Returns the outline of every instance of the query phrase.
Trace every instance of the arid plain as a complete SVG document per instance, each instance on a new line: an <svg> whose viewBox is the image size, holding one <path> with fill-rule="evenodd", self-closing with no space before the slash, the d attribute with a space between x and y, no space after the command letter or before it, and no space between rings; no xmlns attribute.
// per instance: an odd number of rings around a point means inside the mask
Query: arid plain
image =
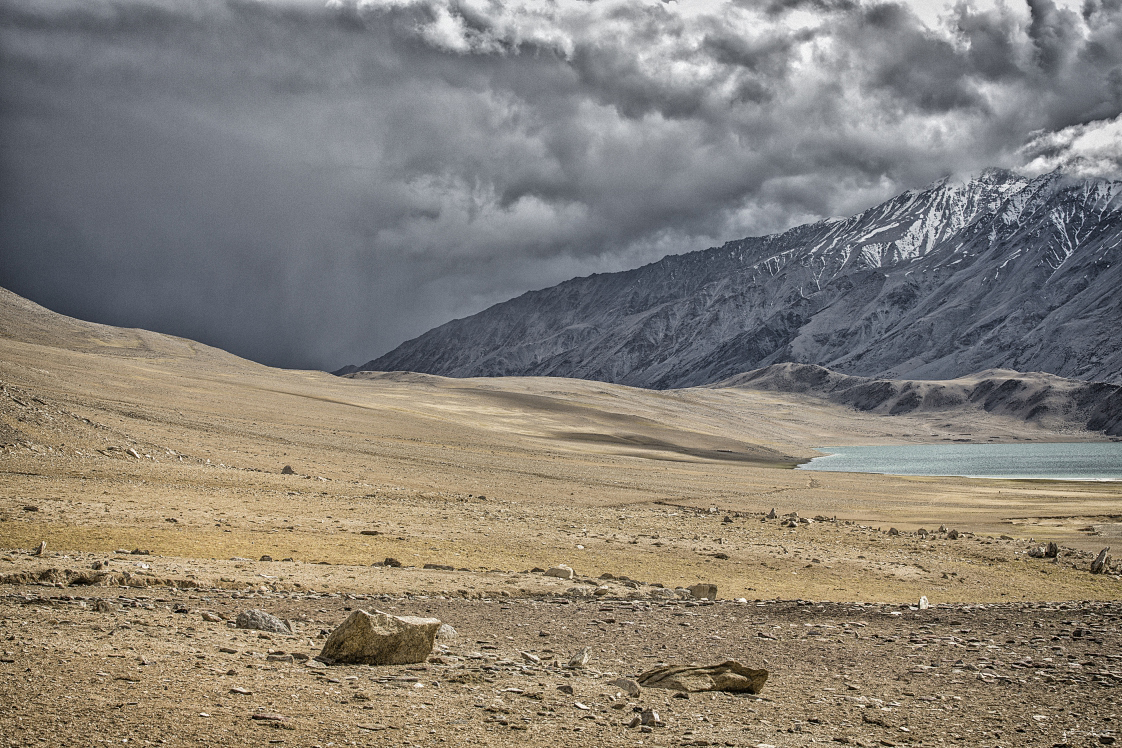
<svg viewBox="0 0 1122 748"><path fill-rule="evenodd" d="M402 373L338 378L325 373L269 369L187 340L70 320L0 290L0 702L0 739L6 745L172 744L401 745L801 745L833 741L852 744L1107 745L1116 733L1122 585L1117 573L1088 574L1089 556L1121 536L1122 488L1115 484L893 477L793 470L816 446L972 440L1090 440L1095 433L1050 431L977 411L877 417L807 398L732 388L656 392L591 382L539 378L455 380ZM437 661L413 668L317 668L304 663L352 607L435 615L458 630ZM772 670L761 697L696 694L685 700L651 688L632 700L606 685L614 675L635 675L659 662L708 662L731 658ZM294 621L298 636L259 639L224 622L249 607L268 610ZM645 732L625 726L637 705L660 709L666 726ZM718 585L717 602L684 599L675 589L701 582ZM1062 547L1057 560L1029 558L1028 548L1051 539ZM566 669L569 655L587 645L595 652L588 669ZM811 520L793 527L764 517L772 509ZM574 581L533 572L557 564L573 567Z"/></svg>

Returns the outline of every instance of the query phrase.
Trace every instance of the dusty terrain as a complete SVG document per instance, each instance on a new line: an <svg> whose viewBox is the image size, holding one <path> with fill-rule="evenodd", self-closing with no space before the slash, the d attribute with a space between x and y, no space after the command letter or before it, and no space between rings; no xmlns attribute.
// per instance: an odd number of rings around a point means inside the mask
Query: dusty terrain
<svg viewBox="0 0 1122 748"><path fill-rule="evenodd" d="M1122 489L1117 485L806 473L790 468L820 444L1095 439L1089 432L1056 432L995 414L881 416L782 393L706 389L655 392L590 382L548 379L454 380L412 375L372 375L351 379L262 367L189 341L68 320L0 291L0 703L0 744L214 744L361 745L510 744L800 745L837 740L856 744L1089 745L1109 742L1117 727L1119 576L1088 574L1090 554L1118 542ZM285 657L318 654L320 636L356 607L439 616L459 631L442 660L416 668L318 668ZM657 662L705 662L730 657L773 671L761 698L692 694L688 700L650 689L618 710L604 673L636 674ZM230 617L249 607L267 609L297 623L298 637L265 639L201 617L204 610ZM646 734L624 726L635 703L657 708L668 725ZM676 588L700 581L718 585L716 604L687 600ZM562 665L582 645L596 652L588 669L573 672ZM1062 545L1058 560L1029 558L1028 548L1051 539ZM569 563L579 578L561 581L531 570ZM763 517L772 508L812 520L794 527ZM258 711L280 714L284 721L252 720ZM933 607L910 611L922 594Z"/></svg>

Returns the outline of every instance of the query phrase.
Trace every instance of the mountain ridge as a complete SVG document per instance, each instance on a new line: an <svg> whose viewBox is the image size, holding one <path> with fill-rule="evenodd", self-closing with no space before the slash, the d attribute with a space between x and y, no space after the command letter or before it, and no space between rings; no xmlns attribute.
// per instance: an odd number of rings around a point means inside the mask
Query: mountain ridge
<svg viewBox="0 0 1122 748"><path fill-rule="evenodd" d="M1122 283L1122 182L1069 179L1056 171L1033 179L996 169L960 183L944 179L923 190L911 190L851 217L804 224L778 234L736 240L715 248L670 256L634 270L588 276L527 293L466 318L444 324L363 365L357 370L406 370L450 376L548 375L589 379L660 389L702 385L783 361L821 365L850 375L942 380L990 368L1038 370L1078 379L1122 382L1122 307L1115 291Z"/></svg>

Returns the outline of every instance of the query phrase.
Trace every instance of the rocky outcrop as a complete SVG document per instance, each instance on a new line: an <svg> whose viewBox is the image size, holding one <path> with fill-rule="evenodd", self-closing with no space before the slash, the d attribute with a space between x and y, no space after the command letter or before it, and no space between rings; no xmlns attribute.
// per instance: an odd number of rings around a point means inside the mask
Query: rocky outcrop
<svg viewBox="0 0 1122 748"><path fill-rule="evenodd" d="M1076 428L1103 432L1109 435L1122 436L1122 385L1086 382L1038 372L1024 374L1008 370L990 370L951 380L906 380L850 376L815 365L783 363L735 376L712 386L720 388L729 387L810 395L862 411L890 415L932 412L979 410L1035 423L1047 428L1061 429Z"/></svg>

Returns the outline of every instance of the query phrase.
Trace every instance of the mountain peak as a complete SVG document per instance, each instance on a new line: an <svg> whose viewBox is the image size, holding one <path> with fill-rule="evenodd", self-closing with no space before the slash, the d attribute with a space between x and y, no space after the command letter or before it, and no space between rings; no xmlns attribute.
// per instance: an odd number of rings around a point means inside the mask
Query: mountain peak
<svg viewBox="0 0 1122 748"><path fill-rule="evenodd" d="M947 379L989 368L1036 370L1077 378L1122 381L1122 329L1116 291L1122 280L1122 209L1118 182L1072 179L1057 172L1031 177L992 168L966 179L945 178L923 189L905 192L849 218L821 220L773 235L736 240L717 248L672 256L635 270L577 279L502 303L471 317L443 325L358 368L365 370L406 370L453 376L544 375L576 377L658 388L706 384L781 361L822 365L852 375Z"/></svg>

